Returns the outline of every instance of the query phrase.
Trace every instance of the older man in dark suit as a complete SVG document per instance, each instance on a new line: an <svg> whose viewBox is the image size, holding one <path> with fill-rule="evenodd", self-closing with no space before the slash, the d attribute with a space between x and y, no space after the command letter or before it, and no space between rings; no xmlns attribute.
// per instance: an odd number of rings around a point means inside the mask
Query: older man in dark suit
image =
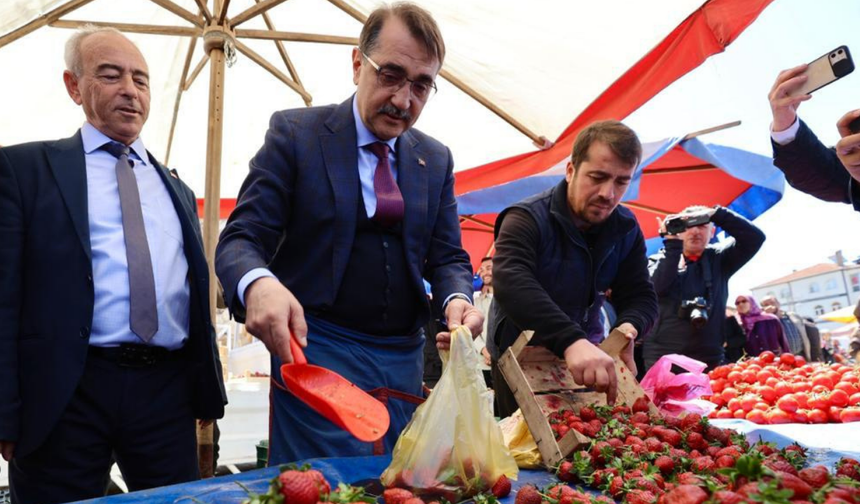
<svg viewBox="0 0 860 504"><path fill-rule="evenodd" d="M65 502L104 495L112 456L117 461L130 489L137 490L197 479L195 419L213 419L223 416L225 398L208 302L208 273L201 242L193 192L148 154L139 135L149 112L148 69L141 52L115 29L86 29L74 35L67 44L65 82L70 98L83 107L87 121L73 137L58 141L29 143L0 149L0 393L0 452L9 461L13 503Z"/></svg>
<svg viewBox="0 0 860 504"><path fill-rule="evenodd" d="M271 350L274 382L280 387L279 366L292 360L288 339L294 336L303 347L308 361L334 370L386 400L392 420L388 434L377 444L358 442L282 390L273 393L269 465L312 457L389 452L420 399L424 338L422 328L430 314L422 278L431 283L434 301L450 327L465 324L476 334L481 331L483 316L471 305L472 281L469 258L462 248L453 189L453 163L450 151L434 139L411 128L435 90L435 80L444 58L444 44L435 22L427 12L409 3L376 9L367 19L351 61L357 94L339 105L274 113L264 145L252 161L236 207L222 235L215 263L231 311Z"/></svg>

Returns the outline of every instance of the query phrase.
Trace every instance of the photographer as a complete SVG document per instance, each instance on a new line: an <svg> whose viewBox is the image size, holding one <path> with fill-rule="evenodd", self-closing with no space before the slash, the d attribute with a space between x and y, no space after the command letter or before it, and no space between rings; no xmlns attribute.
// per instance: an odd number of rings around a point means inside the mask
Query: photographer
<svg viewBox="0 0 860 504"><path fill-rule="evenodd" d="M660 223L665 248L650 258L649 270L658 296L660 317L657 327L645 338L643 351L645 364L649 369L662 355L674 353L684 355L705 362L710 370L724 361L723 329L729 278L755 255L765 240L765 234L741 215L722 207L710 208L692 205L677 215L671 215ZM732 237L720 243L708 245L715 232L715 225L719 226Z"/></svg>

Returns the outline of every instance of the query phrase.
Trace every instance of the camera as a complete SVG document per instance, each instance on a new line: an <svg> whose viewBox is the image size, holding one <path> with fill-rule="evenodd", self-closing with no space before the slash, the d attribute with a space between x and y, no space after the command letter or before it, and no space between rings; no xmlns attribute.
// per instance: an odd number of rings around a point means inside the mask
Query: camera
<svg viewBox="0 0 860 504"><path fill-rule="evenodd" d="M708 303L704 297L699 296L689 300L683 300L679 308L678 315L680 319L689 319L692 326L696 329L700 329L708 322Z"/></svg>
<svg viewBox="0 0 860 504"><path fill-rule="evenodd" d="M668 217L665 222L666 234L676 235L684 231L689 228L709 223L711 216L709 212L703 212L705 213L693 214L673 215Z"/></svg>

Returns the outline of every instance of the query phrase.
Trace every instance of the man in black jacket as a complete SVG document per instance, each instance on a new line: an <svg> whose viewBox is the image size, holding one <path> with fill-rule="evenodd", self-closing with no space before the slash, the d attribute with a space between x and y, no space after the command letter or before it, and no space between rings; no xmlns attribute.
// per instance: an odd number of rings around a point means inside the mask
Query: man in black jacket
<svg viewBox="0 0 860 504"><path fill-rule="evenodd" d="M664 249L651 257L649 267L659 301L659 323L653 332L645 339L643 352L646 367L650 368L662 356L668 354L681 354L705 362L710 370L724 361L724 316L728 294L728 279L756 254L765 240L765 234L741 215L722 207L709 208L693 205L679 214L684 219L705 215L709 216L708 222L687 228L677 235L665 234L665 221L661 227L664 235ZM715 232L715 225L719 226L732 237L718 244L708 245Z"/></svg>
<svg viewBox="0 0 860 504"><path fill-rule="evenodd" d="M577 136L563 182L553 188L502 211L496 223L496 253L494 257L494 292L492 336L503 353L523 330L535 330L532 344L542 345L565 360L576 382L607 393L608 402L615 402L616 379L613 359L595 345L602 340L604 332L599 313L607 290L612 289L613 302L618 314L615 326L631 339L648 332L654 322L657 310L656 297L648 275L644 239L635 217L628 209L618 206L641 158L641 144L633 131L617 121L604 121L589 126ZM499 380L496 389L500 416L506 416L518 408L504 380ZM623 357L631 371L636 372L632 343Z"/></svg>

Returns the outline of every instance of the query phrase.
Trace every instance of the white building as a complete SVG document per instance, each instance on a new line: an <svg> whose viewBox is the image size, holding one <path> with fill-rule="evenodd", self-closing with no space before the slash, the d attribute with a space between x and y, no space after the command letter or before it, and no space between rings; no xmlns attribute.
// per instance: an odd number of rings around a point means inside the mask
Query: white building
<svg viewBox="0 0 860 504"><path fill-rule="evenodd" d="M825 313L856 304L860 298L860 264L846 263L842 258L841 253L836 254L837 263L821 263L789 274L753 288L752 293L758 301L769 295L776 296L784 310L793 311L804 317L816 318Z"/></svg>

